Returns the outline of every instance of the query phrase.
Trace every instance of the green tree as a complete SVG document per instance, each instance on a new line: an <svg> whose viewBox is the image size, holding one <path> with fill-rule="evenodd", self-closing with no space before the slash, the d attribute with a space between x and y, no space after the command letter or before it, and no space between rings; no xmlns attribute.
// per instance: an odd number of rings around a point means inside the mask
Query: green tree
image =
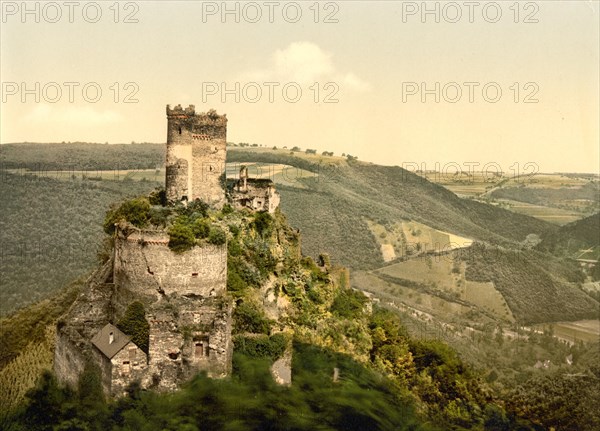
<svg viewBox="0 0 600 431"><path fill-rule="evenodd" d="M238 305L235 309L233 315L236 330L239 332L244 332L268 334L270 333L272 322L265 316L264 311L259 308L256 304L246 301Z"/></svg>
<svg viewBox="0 0 600 431"><path fill-rule="evenodd" d="M54 375L50 372L46 370L42 375L38 383L35 388L27 392L28 403L24 413L24 418L23 422L27 425L27 430L52 430L52 425L58 423L62 415L63 406L69 399L72 394L67 390L60 388Z"/></svg>
<svg viewBox="0 0 600 431"><path fill-rule="evenodd" d="M141 350L148 354L149 350L149 338L150 326L146 319L144 306L140 301L135 301L129 305L122 319L117 323L117 327L126 334L132 337L132 342L136 344Z"/></svg>

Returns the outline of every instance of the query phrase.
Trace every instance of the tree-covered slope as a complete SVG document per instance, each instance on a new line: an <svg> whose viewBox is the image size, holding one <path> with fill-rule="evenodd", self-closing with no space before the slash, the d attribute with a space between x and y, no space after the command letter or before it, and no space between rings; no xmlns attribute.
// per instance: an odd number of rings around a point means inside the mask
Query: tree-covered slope
<svg viewBox="0 0 600 431"><path fill-rule="evenodd" d="M390 167L358 162L346 162L339 159L317 158L310 159L280 151L257 151L233 149L228 152L228 160L238 163L256 162L286 164L314 172L317 177L296 179L306 188L290 187L279 187L282 197L282 207L293 225L306 232L303 247L308 254L314 255L320 250L328 251L340 263L355 269L371 269L382 264L380 251L367 226L366 219L373 220L385 225L401 220L414 220L440 230L485 242L514 247L532 233L540 235L555 230L554 226L534 218L513 213L503 209L475 201L462 199L443 187L437 185L399 167Z"/></svg>
<svg viewBox="0 0 600 431"><path fill-rule="evenodd" d="M542 251L546 251L559 256L577 257L579 251L585 249L600 247L600 212L590 216L563 226L559 229L545 235L543 241L536 247ZM591 257L593 260L593 253Z"/></svg>
<svg viewBox="0 0 600 431"><path fill-rule="evenodd" d="M493 281L496 288L504 297L517 320L522 323L527 324L544 322L598 318L598 302L576 286L584 279L576 262L566 261L531 250L519 251L487 246L479 243L472 246L462 257L467 262L466 275L467 280L483 282Z"/></svg>
<svg viewBox="0 0 600 431"><path fill-rule="evenodd" d="M96 264L98 251L102 249L102 223L105 210L114 201L152 190L157 184L148 182L120 181L61 180L4 173L0 185L0 199L2 206L0 213L0 315L47 296L66 284L90 271Z"/></svg>

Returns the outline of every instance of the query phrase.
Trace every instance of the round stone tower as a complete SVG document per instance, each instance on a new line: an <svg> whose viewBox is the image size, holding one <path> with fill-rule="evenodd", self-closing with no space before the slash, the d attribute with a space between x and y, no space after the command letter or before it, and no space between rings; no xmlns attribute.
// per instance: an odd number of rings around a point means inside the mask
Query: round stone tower
<svg viewBox="0 0 600 431"><path fill-rule="evenodd" d="M226 134L227 119L225 115L220 116L213 110L203 113L196 114L194 104L184 109L179 105L171 109L169 104L166 108L168 124L166 162L166 189L167 199L171 201L192 201L199 198L215 208L221 208L225 202L225 186Z"/></svg>

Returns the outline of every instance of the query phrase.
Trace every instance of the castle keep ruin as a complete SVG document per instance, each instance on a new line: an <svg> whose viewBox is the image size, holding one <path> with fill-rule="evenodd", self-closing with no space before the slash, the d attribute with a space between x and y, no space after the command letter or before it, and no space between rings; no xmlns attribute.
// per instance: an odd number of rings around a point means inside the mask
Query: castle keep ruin
<svg viewBox="0 0 600 431"><path fill-rule="evenodd" d="M166 171L166 190L167 198L171 201L192 201L196 199L200 199L216 208L221 208L225 202L225 191L223 187L225 180L226 138L227 119L225 115L220 116L213 110L203 113L196 114L194 104L184 109L179 105L172 109L167 105L166 111L168 123L167 136Z"/></svg>

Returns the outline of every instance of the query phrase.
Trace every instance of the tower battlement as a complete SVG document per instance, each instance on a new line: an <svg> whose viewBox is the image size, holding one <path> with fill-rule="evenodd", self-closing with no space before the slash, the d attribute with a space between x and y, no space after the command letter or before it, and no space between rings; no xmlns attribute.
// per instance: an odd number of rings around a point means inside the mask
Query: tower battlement
<svg viewBox="0 0 600 431"><path fill-rule="evenodd" d="M226 126L227 120L226 114L220 115L214 110L212 109L204 113L196 113L195 106L190 104L187 108L184 108L179 104L171 109L170 105L166 105L166 113L168 118L190 121L198 125L203 125Z"/></svg>
<svg viewBox="0 0 600 431"><path fill-rule="evenodd" d="M172 108L167 104L166 109L168 124L167 129L166 186L167 198L171 201L191 201L199 198L214 207L221 208L225 202L224 178L225 172L227 115L219 115L214 109L204 113L196 113L194 104L182 109L181 104Z"/></svg>

